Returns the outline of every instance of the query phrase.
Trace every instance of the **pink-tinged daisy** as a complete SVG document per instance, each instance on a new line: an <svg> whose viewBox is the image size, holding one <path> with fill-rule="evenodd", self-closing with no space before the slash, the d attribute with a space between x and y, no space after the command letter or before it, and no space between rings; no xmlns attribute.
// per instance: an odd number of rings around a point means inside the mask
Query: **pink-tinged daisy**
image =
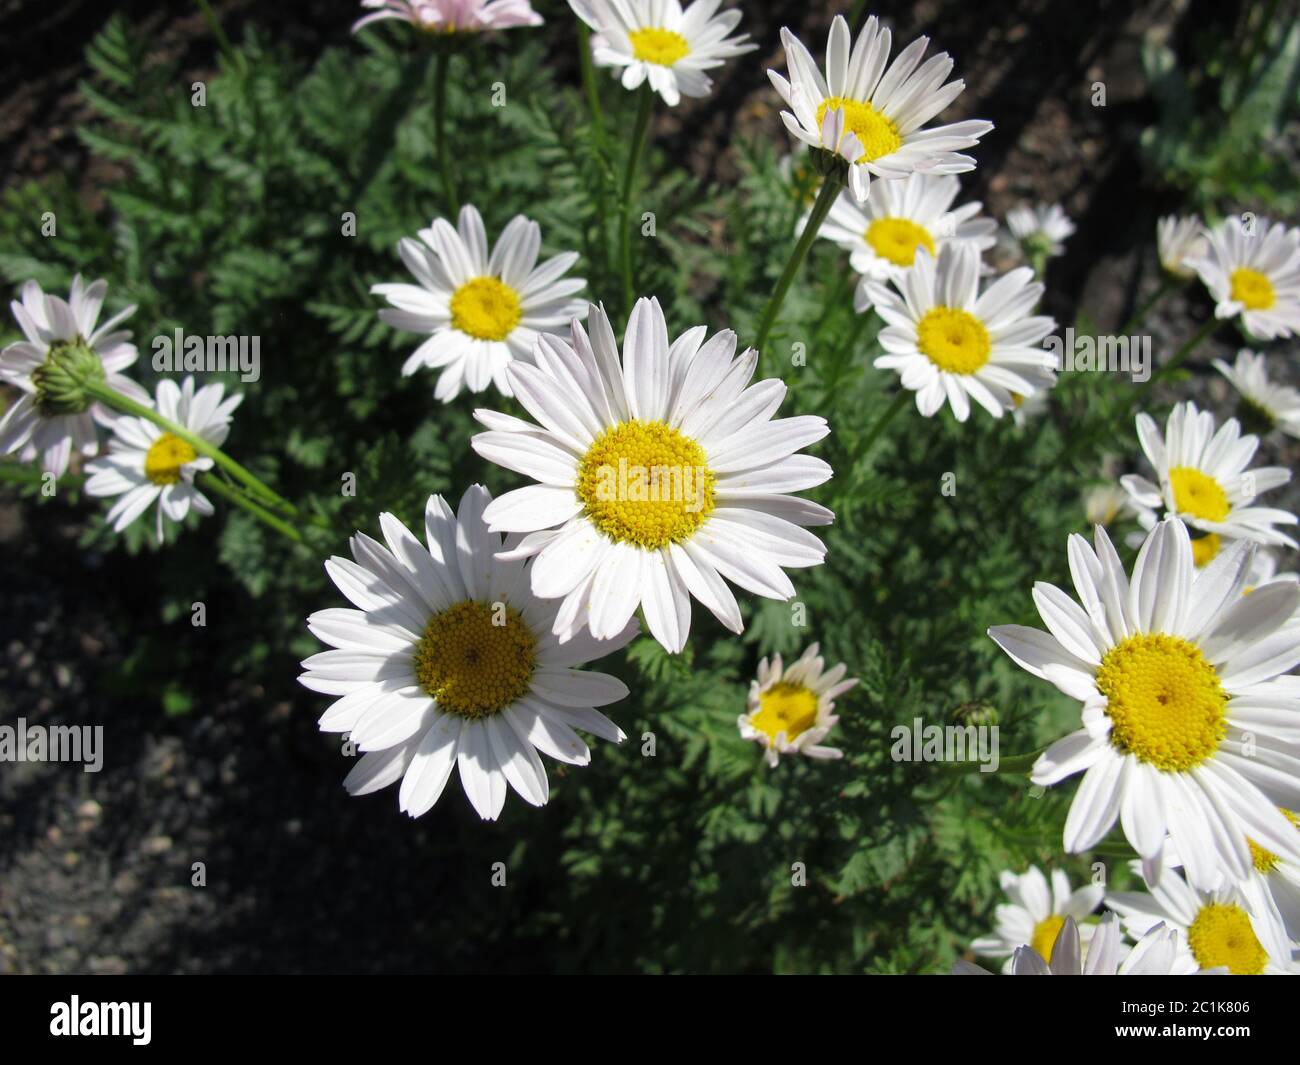
<svg viewBox="0 0 1300 1065"><path fill-rule="evenodd" d="M354 33L367 25L384 20L398 20L406 22L419 31L434 34L470 33L524 26L537 26L543 23L542 17L533 10L528 0L362 0L362 6L371 11L351 26Z"/></svg>

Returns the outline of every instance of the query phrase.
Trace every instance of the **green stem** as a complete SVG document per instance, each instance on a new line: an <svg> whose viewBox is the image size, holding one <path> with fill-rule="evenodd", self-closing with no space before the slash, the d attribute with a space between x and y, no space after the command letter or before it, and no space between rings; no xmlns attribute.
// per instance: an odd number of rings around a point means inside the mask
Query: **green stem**
<svg viewBox="0 0 1300 1065"><path fill-rule="evenodd" d="M207 456L234 478L249 488L264 503L277 507L293 517L299 517L299 511L293 504L276 493L257 477L209 441L164 417L157 411L115 391L101 382L88 381L82 383L87 394L115 409L147 420L186 443L198 453Z"/></svg>
<svg viewBox="0 0 1300 1065"><path fill-rule="evenodd" d="M840 178L829 174L824 180L805 227L789 258L765 309L759 328L756 343L760 359L787 293L824 221L833 206L842 186Z"/></svg>
<svg viewBox="0 0 1300 1065"><path fill-rule="evenodd" d="M580 19L578 25L579 54L582 79L591 115L593 134L601 150L605 151L606 141L604 119L597 86L591 52L589 27Z"/></svg>
<svg viewBox="0 0 1300 1065"><path fill-rule="evenodd" d="M1138 306L1131 318L1124 325L1120 331L1119 336L1131 336L1143 322L1152 309L1160 303L1170 293L1180 286L1176 279L1166 275L1154 293Z"/></svg>
<svg viewBox="0 0 1300 1065"><path fill-rule="evenodd" d="M447 84L451 55L450 50L443 48L438 50L435 61L434 106L435 136L435 151L438 157L441 175L449 216L454 220L459 213L459 203L452 171L450 157L446 147L446 108Z"/></svg>
<svg viewBox="0 0 1300 1065"><path fill-rule="evenodd" d="M247 511L289 540L301 544L303 539L299 531L236 488L210 473L203 473L198 479L201 487L222 497L231 503Z"/></svg>
<svg viewBox="0 0 1300 1065"><path fill-rule="evenodd" d="M647 140L654 92L646 82L639 90L637 114L621 190L621 218L620 235L621 262L625 309L629 315L635 299L632 270L631 231L632 195L638 166Z"/></svg>
<svg viewBox="0 0 1300 1065"><path fill-rule="evenodd" d="M859 443L852 464L852 468L856 469L859 463L869 454L872 447L885 428L901 410L905 407L913 395L911 391L900 387L893 400L889 406L870 428L865 436Z"/></svg>
<svg viewBox="0 0 1300 1065"><path fill-rule="evenodd" d="M205 20L218 43L219 49L229 65L236 69L242 69L242 65L237 57L232 44L208 0L197 0L198 5L201 9Z"/></svg>
<svg viewBox="0 0 1300 1065"><path fill-rule="evenodd" d="M1031 752L1000 758L998 762L997 773L1017 773L1029 771L1046 748L1042 748ZM961 773L982 767L986 762L970 761L937 763L940 768L949 772Z"/></svg>
<svg viewBox="0 0 1300 1065"><path fill-rule="evenodd" d="M1182 345L1170 360L1161 367L1143 384L1142 389L1147 390L1180 367L1190 355L1221 323L1216 317L1210 317L1197 332Z"/></svg>

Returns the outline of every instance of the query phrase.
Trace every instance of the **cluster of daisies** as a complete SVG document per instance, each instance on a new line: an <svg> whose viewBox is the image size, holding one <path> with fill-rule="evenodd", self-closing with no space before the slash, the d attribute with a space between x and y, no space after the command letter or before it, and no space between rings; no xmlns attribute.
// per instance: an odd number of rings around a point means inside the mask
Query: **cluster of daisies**
<svg viewBox="0 0 1300 1065"><path fill-rule="evenodd" d="M975 954L1007 958L1006 972L1116 971L1110 962L1128 934L1142 967L1117 971L1169 972L1290 973L1300 964L1300 681L1300 576L1280 571L1282 551L1295 548L1296 515L1261 503L1260 496L1289 482L1291 470L1255 461L1262 444L1299 430L1300 391L1269 381L1265 355L1245 347L1233 363L1213 362L1238 394L1236 415L1221 421L1189 400L1177 404L1162 427L1146 413L1137 414L1135 430L1152 475L1130 474L1090 492L1086 502L1095 537L1070 536L1067 553L1074 594L1042 581L1031 592L1046 630L1007 624L988 633L1018 665L1081 703L1080 728L1051 745L1032 767L1031 780L1046 788L1080 776L1064 827L1064 850L1087 853L1117 826L1138 856L1130 867L1146 890L1106 894L1100 885L1071 892L1058 870L1050 893L1042 873L1003 874L1009 902L997 910L997 933L971 944ZM1300 332L1300 230L1248 216L1208 227L1195 218L1163 218L1157 229L1158 256L1171 281L1200 279L1215 301L1215 317L1234 320L1250 344L1284 340ZM1125 540L1138 552L1131 573L1125 569L1105 528L1125 519L1138 526ZM1099 926L1087 919L1103 903L1109 912ZM1102 936L1107 959L1090 964Z"/></svg>

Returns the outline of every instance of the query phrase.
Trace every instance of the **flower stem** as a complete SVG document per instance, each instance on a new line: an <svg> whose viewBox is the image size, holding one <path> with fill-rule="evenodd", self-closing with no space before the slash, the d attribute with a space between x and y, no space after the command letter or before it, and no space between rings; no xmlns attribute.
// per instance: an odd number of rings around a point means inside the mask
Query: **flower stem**
<svg viewBox="0 0 1300 1065"><path fill-rule="evenodd" d="M1120 330L1119 336L1130 336L1142 324L1149 313L1170 293L1179 287L1179 283L1173 278L1166 276L1153 294L1140 304L1132 316Z"/></svg>
<svg viewBox="0 0 1300 1065"><path fill-rule="evenodd" d="M582 79L591 115L593 135L600 149L604 152L606 143L604 119L596 82L590 43L590 29L583 20L578 20L579 55Z"/></svg>
<svg viewBox="0 0 1300 1065"><path fill-rule="evenodd" d="M435 134L435 151L438 157L441 175L449 216L454 220L459 213L459 203L451 166L451 160L446 147L446 94L451 55L450 50L444 48L438 50L435 60L434 108Z"/></svg>
<svg viewBox="0 0 1300 1065"><path fill-rule="evenodd" d="M1143 384L1142 389L1147 390L1180 367L1195 349L1204 340L1221 324L1218 318L1211 316L1196 333L1183 344L1169 361L1162 366Z"/></svg>
<svg viewBox="0 0 1300 1065"><path fill-rule="evenodd" d="M638 166L648 138L649 124L654 93L647 82L639 89L637 114L621 190L621 215L620 238L622 277L626 312L630 314L635 299L632 271L631 231L632 195Z"/></svg>
<svg viewBox="0 0 1300 1065"><path fill-rule="evenodd" d="M900 387L893 400L889 406L870 428L859 443L853 463L853 469L869 454L871 449L885 428L893 419L907 404L913 393Z"/></svg>
<svg viewBox="0 0 1300 1065"><path fill-rule="evenodd" d="M298 530L262 506L243 492L211 473L202 473L198 479L201 486L205 489L211 491L252 514L268 526L293 542L301 544L304 540Z"/></svg>
<svg viewBox="0 0 1300 1065"><path fill-rule="evenodd" d="M765 309L759 328L756 343L761 359L764 348L788 291L820 228L840 192L841 180L829 174L824 180L806 225L789 258Z"/></svg>
<svg viewBox="0 0 1300 1065"><path fill-rule="evenodd" d="M296 506L276 493L263 482L211 442L162 416L158 411L119 393L100 382L86 381L83 386L87 394L115 409L147 420L186 443L198 453L207 456L234 478L248 487L263 504L273 506L296 518L301 516Z"/></svg>

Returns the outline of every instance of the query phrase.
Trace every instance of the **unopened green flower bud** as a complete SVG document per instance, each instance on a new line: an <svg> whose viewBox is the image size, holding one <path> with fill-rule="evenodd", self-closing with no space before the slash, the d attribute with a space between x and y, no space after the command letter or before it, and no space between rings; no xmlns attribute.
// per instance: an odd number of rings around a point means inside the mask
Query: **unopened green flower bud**
<svg viewBox="0 0 1300 1065"><path fill-rule="evenodd" d="M997 709L990 702L983 700L972 700L958 704L952 712L951 718L954 723L964 726L970 725L979 726L993 726L998 724L999 715Z"/></svg>
<svg viewBox="0 0 1300 1065"><path fill-rule="evenodd" d="M86 384L104 382L105 374L100 356L81 336L69 340L57 340L50 345L45 361L32 372L32 381L36 390L36 407L41 416L47 418L79 414L87 410L94 400L86 391Z"/></svg>

